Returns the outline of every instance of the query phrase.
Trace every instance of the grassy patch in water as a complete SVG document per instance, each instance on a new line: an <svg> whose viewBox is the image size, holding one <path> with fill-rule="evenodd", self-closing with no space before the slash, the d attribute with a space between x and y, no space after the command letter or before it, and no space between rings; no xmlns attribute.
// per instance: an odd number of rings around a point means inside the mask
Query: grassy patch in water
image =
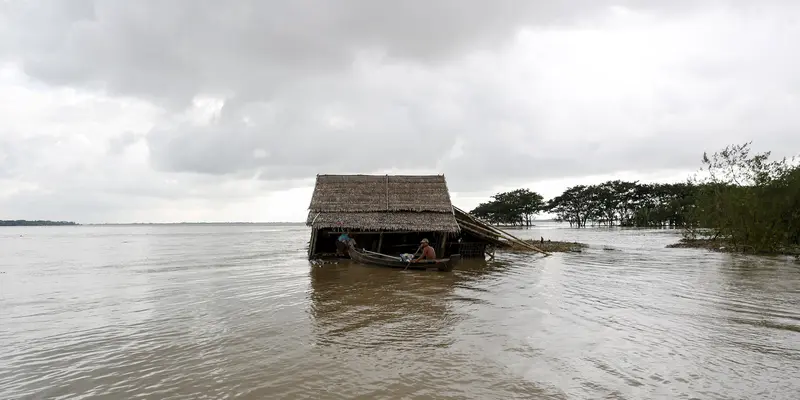
<svg viewBox="0 0 800 400"><path fill-rule="evenodd" d="M728 244L724 241L715 239L691 239L683 238L679 242L667 245L666 248L691 248L704 249L714 251L724 251L728 248Z"/></svg>
<svg viewBox="0 0 800 400"><path fill-rule="evenodd" d="M589 245L577 242L557 241L544 241L544 242L532 240L526 240L526 242L548 253L563 252L580 252ZM532 250L520 245L513 245L511 250L516 251L534 251Z"/></svg>
<svg viewBox="0 0 800 400"><path fill-rule="evenodd" d="M745 253L767 255L789 255L800 256L800 248L788 248L780 249L776 251L767 253L762 252L758 253L752 251L748 251L747 247L737 247L732 245L730 241L724 239L702 238L682 238L679 242L665 246L668 248L687 248L704 249L717 252L738 253Z"/></svg>

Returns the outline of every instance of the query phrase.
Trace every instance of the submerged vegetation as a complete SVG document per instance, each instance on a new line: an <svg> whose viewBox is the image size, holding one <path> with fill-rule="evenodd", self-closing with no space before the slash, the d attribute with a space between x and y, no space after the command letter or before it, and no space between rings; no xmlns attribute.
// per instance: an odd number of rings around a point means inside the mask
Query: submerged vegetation
<svg viewBox="0 0 800 400"><path fill-rule="evenodd" d="M750 154L749 144L729 146L710 156L704 153L703 160L704 165L699 174L690 180L697 188L694 204L687 214L688 223L684 231L684 237L689 240L703 238L719 241L726 244L731 251L757 253L796 253L800 243L800 168L794 159L769 160L770 152Z"/></svg>
<svg viewBox="0 0 800 400"><path fill-rule="evenodd" d="M589 246L583 243L563 241L552 241L550 240L542 241L527 240L525 241L548 253L565 252L580 252L585 248ZM512 246L512 250L517 251L530 251L520 246Z"/></svg>
<svg viewBox="0 0 800 400"><path fill-rule="evenodd" d="M587 226L666 227L682 229L684 240L673 247L698 247L735 252L800 254L800 168L793 158L770 161L770 152L750 154L750 142L739 145L731 145L712 155L703 154L702 168L685 182L666 184L632 182L616 180L594 185L579 185L568 188L561 194L545 202L538 193L523 189L497 194L491 200L476 207L469 213L491 223L530 226L534 216L543 213L554 213L557 221L569 223L573 227L582 228Z"/></svg>
<svg viewBox="0 0 800 400"><path fill-rule="evenodd" d="M582 227L600 225L638 227L680 227L686 224L685 216L693 203L696 188L689 183L669 184L646 184L617 180L595 185L579 185L568 188L560 195L546 202L542 201L542 195L523 189L495 195L492 201L481 204L470 213L494 224L529 225L532 217L543 212L556 214L556 221L566 222L575 227ZM524 199L535 199L527 204Z"/></svg>
<svg viewBox="0 0 800 400"><path fill-rule="evenodd" d="M494 224L529 226L532 225L533 217L541 212L545 207L545 203L543 197L539 194L526 189L518 189L516 190L497 194L493 196L491 201L481 204L470 212L470 214Z"/></svg>

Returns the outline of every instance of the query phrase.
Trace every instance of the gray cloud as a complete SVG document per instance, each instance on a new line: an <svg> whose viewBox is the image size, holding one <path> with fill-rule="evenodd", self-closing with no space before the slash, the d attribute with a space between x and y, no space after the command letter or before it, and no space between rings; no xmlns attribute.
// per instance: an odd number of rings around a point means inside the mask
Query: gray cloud
<svg viewBox="0 0 800 400"><path fill-rule="evenodd" d="M311 1L96 1L13 1L0 3L0 58L20 66L35 82L150 102L162 110L145 129L124 129L102 138L86 133L87 141L102 141L103 155L88 167L76 156L70 167L91 169L101 162L112 163L133 151L146 156L152 169L115 187L113 176L103 175L80 182L84 190L101 193L149 194L165 199L232 180L256 180L259 191L284 188L320 173L368 173L389 168L445 172L452 190L478 191L494 183L519 184L545 179L631 171L697 168L701 152L748 140L777 152L796 152L799 147L800 58L794 48L800 34L792 23L799 14L796 2L694 1L436 1L412 8L403 3L362 0L335 2ZM53 138L14 139L24 128L0 129L0 176L43 181L57 177L41 159L53 159ZM192 116L197 96L219 99L225 106L203 122ZM54 120L78 124L94 118L89 112L64 110ZM177 187L156 182L177 174L183 179ZM103 109L124 116L126 104ZM72 143L75 152L99 147ZM213 198L211 190L197 192Z"/></svg>
<svg viewBox="0 0 800 400"><path fill-rule="evenodd" d="M142 0L133 2L77 0L54 2L44 0L18 1L8 2L4 14L9 15L15 55L21 57L28 74L54 84L100 84L116 93L142 95L183 104L198 92L233 93L240 97L269 98L271 92L306 77L346 70L356 54L365 50L382 51L391 60L411 60L429 63L446 62L466 53L498 48L522 26L570 26L614 6L631 6L646 10L671 11L701 8L697 2L575 0L568 2L502 0L489 3L477 0L438 0L414 8L400 2L377 2L369 0L352 0L340 2L305 0L288 2L249 0L226 3L210 0L178 0L174 1Z"/></svg>
<svg viewBox="0 0 800 400"><path fill-rule="evenodd" d="M283 2L243 1L225 4L209 0L120 2L87 0L72 2L12 2L11 10L17 30L17 51L21 51L27 72L48 82L62 84L102 82L112 91L172 100L180 104L188 100L197 92L235 92L238 96L269 97L270 92L305 75L328 74L347 67L356 52L366 49L379 49L387 52L389 57L429 60L446 60L462 51L472 50L478 42L490 47L498 44L522 24L543 12L540 18L559 15L562 10L509 0L492 3L449 0L433 2L424 7L410 7L397 2L350 1L346 2L304 1Z"/></svg>

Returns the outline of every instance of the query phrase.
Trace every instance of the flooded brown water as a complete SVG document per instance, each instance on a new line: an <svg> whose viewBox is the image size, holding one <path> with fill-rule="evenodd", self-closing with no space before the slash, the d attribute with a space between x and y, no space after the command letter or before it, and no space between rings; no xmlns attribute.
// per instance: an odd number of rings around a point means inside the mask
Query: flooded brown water
<svg viewBox="0 0 800 400"><path fill-rule="evenodd" d="M3 228L0 234L0 399L302 399L377 398L528 399L796 399L800 389L800 264L785 258L757 258L710 253L700 250L663 248L678 237L671 231L539 228L517 233L522 236L585 241L593 246L581 253L558 254L548 258L527 254L506 254L489 263L471 263L452 273L386 270L344 263L313 268L305 258L308 229L295 225L204 225L196 226L108 226Z"/></svg>

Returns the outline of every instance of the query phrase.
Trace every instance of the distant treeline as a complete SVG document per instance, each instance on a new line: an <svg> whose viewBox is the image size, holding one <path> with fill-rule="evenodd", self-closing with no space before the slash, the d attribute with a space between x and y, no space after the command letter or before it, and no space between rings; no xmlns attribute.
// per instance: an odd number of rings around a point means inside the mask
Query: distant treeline
<svg viewBox="0 0 800 400"><path fill-rule="evenodd" d="M689 184L645 184L615 180L596 185L581 185L570 187L560 195L545 202L539 194L522 189L495 195L491 201L481 204L473 210L471 214L495 224L529 226L534 216L544 211L556 215L556 221L567 222L572 226L583 227L588 225L629 226L645 227L684 226L687 211L693 205L696 188Z"/></svg>
<svg viewBox="0 0 800 400"><path fill-rule="evenodd" d="M684 183L664 184L629 182L617 180L594 185L579 185L568 188L560 195L545 202L538 193L523 189L497 194L471 211L472 214L491 223L526 226L530 225L535 215L545 212L555 214L557 221L566 222L575 227L595 225L638 227L670 227L683 228L686 238L708 237L725 241L736 250L756 252L778 252L800 245L800 167L792 160L769 161L770 152L750 155L749 143L741 145L732 145L710 156L703 154L702 167L699 172Z"/></svg>
<svg viewBox="0 0 800 400"><path fill-rule="evenodd" d="M77 223L69 221L58 221L36 220L0 220L0 226L44 226L67 225L78 225Z"/></svg>

